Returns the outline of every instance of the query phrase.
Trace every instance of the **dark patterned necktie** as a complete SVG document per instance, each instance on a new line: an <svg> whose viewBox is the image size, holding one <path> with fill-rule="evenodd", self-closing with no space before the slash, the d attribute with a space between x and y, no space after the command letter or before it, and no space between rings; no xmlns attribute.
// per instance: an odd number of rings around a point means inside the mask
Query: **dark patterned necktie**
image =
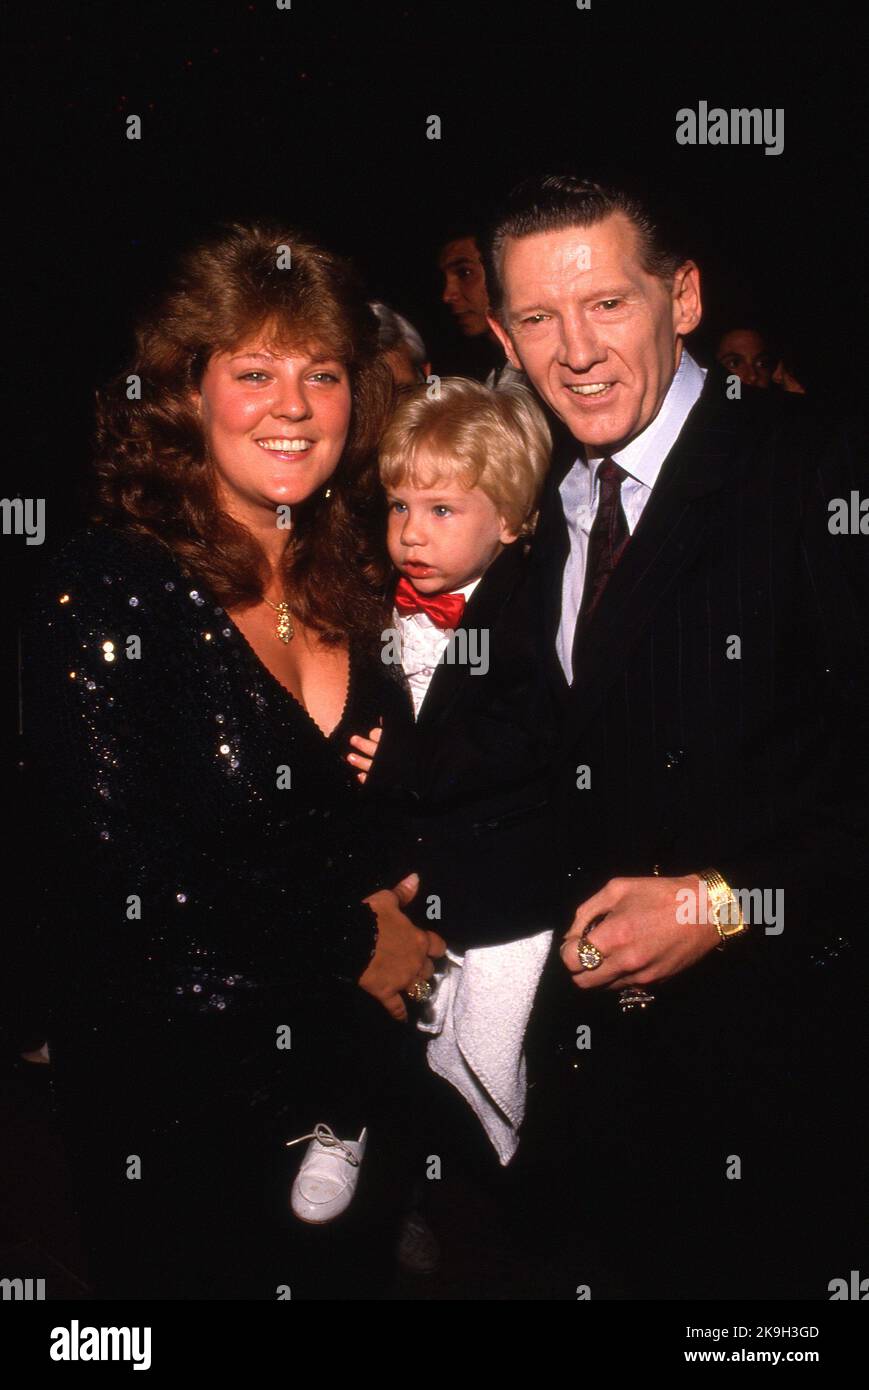
<svg viewBox="0 0 869 1390"><path fill-rule="evenodd" d="M581 605L577 620L574 647L577 639L585 629L630 538L627 522L621 502L621 485L627 473L609 457L601 463L598 474L599 498L597 511L589 536L586 569Z"/></svg>

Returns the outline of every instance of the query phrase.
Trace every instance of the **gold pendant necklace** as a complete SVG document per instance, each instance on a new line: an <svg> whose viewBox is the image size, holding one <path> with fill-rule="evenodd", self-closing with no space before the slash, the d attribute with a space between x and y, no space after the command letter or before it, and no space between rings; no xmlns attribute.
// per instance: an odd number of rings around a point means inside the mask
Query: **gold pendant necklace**
<svg viewBox="0 0 869 1390"><path fill-rule="evenodd" d="M264 596L264 601L277 613L275 632L277 637L287 645L294 636L294 627L290 615L289 607L286 600L276 604Z"/></svg>

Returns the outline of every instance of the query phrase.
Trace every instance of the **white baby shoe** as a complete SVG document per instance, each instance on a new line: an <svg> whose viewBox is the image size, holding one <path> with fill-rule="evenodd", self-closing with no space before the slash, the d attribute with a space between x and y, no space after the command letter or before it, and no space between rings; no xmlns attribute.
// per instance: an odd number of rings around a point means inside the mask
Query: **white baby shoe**
<svg viewBox="0 0 869 1390"><path fill-rule="evenodd" d="M356 1189L361 1164L367 1143L367 1128L364 1128L357 1141L343 1141L337 1138L328 1125L317 1124L313 1133L287 1142L287 1148L306 1139L311 1140L291 1189L290 1205L293 1212L300 1220L313 1224L325 1224L339 1215L349 1206Z"/></svg>

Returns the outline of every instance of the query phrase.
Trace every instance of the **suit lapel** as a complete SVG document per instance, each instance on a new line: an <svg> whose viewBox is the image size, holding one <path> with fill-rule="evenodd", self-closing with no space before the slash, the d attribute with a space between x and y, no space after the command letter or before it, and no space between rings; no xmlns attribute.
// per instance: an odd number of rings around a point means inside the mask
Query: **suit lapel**
<svg viewBox="0 0 869 1390"><path fill-rule="evenodd" d="M471 674L470 665L455 659L465 651L479 653L479 647L464 647L471 631L488 633L491 647L491 634L496 625L505 602L520 577L523 559L522 542L517 541L506 548L490 567L468 601L462 620L435 671L419 712L418 727L426 727L446 716L460 693L464 682Z"/></svg>

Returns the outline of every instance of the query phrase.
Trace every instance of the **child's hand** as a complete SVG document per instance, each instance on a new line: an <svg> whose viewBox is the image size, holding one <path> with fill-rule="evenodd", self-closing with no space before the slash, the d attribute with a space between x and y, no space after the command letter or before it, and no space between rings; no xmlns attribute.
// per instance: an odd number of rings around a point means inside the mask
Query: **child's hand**
<svg viewBox="0 0 869 1390"><path fill-rule="evenodd" d="M358 769L357 776L359 781L364 783L371 768L382 733L382 727L378 727L371 730L367 738L360 735L352 735L349 741L352 746L360 751L356 753L347 754L347 760Z"/></svg>

